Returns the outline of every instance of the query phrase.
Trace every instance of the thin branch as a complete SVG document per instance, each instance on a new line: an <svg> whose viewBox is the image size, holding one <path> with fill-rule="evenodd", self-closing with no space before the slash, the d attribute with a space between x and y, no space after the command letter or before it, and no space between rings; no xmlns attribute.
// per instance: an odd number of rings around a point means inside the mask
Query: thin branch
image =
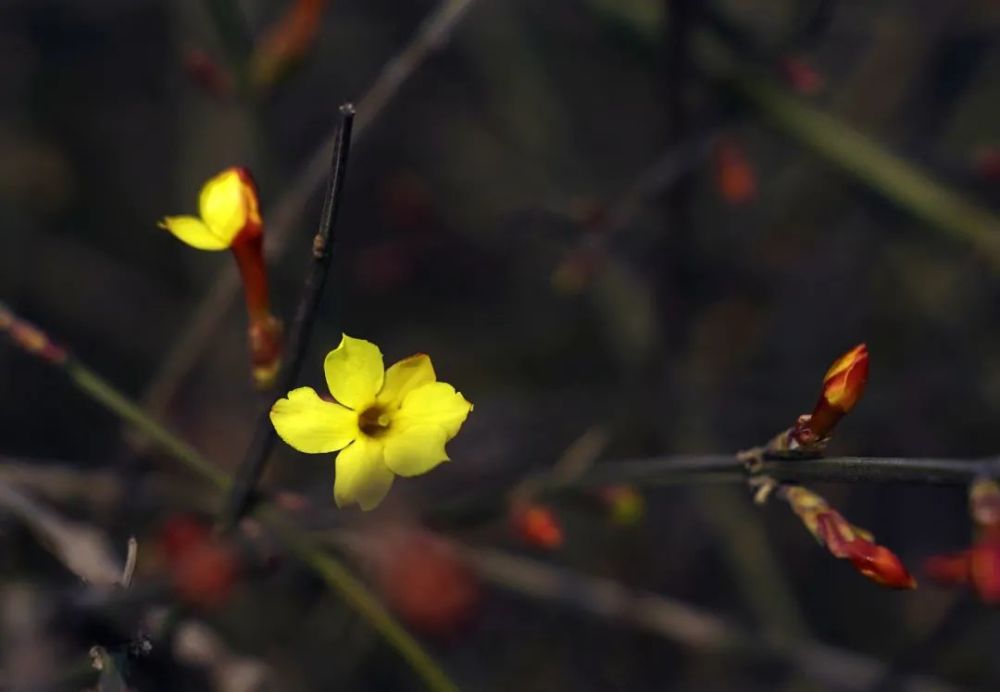
<svg viewBox="0 0 1000 692"><path fill-rule="evenodd" d="M610 579L589 576L497 550L465 548L462 555L484 578L502 587L536 599L558 603L602 617L618 620L692 649L732 652L779 659L816 681L840 689L865 690L885 674L886 666L879 661L861 654L835 648L807 638L790 639L752 633L734 622L683 602L653 593L630 589ZM943 692L957 689L946 682L928 677L911 675L898 679L898 689L913 692Z"/></svg>
<svg viewBox="0 0 1000 692"><path fill-rule="evenodd" d="M966 485L979 476L1000 477L1000 457L977 460L937 458L858 457L836 457L817 459L771 459L764 462L760 471L782 482L821 481L855 483L868 482L943 485ZM680 455L606 462L596 465L572 483L576 486L588 486L626 482L642 485L661 485L746 482L747 476L743 464L733 455Z"/></svg>
<svg viewBox="0 0 1000 692"><path fill-rule="evenodd" d="M341 118L329 174L328 184L318 230L313 242L312 260L301 293L293 325L289 334L286 353L286 363L276 383L278 393L289 391L298 376L326 281L332 256L333 232L341 202L355 112L353 105L346 104L340 107ZM269 418L270 401L260 413L252 439L242 463L237 470L225 504L220 514L219 523L221 528L229 529L243 516L252 502L252 496L276 439L276 434Z"/></svg>
<svg viewBox="0 0 1000 692"><path fill-rule="evenodd" d="M163 412L187 376L194 368L239 293L240 285L236 272L231 266L221 271L187 324L178 329L180 335L163 359L158 371L148 384L142 397L143 407L155 413ZM387 62L370 88L358 102L358 119L354 135L356 142L398 93L403 85L449 37L476 0L442 0L439 5L421 24L412 40ZM333 133L323 140L312 157L292 180L267 217L267 239L265 251L269 260L274 261L282 256L308 202L323 182L337 135Z"/></svg>

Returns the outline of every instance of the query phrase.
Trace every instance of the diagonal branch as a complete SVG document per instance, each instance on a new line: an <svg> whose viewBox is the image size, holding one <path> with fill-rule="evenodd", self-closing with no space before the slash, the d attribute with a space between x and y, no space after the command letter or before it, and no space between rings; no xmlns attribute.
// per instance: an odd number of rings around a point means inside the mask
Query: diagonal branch
<svg viewBox="0 0 1000 692"><path fill-rule="evenodd" d="M884 675L888 669L882 662L862 654L836 648L808 638L790 640L752 633L735 622L683 602L657 594L630 589L610 579L588 576L494 549L465 548L462 554L483 578L501 587L534 599L557 603L602 617L620 621L694 650L723 651L781 660L816 681L836 689L865 690ZM911 692L955 692L956 688L941 680L913 674L899 677L896 689Z"/></svg>
<svg viewBox="0 0 1000 692"><path fill-rule="evenodd" d="M355 112L353 105L346 104L340 107L341 118L318 230L313 242L312 259L301 293L292 328L289 334L286 355L287 361L276 382L276 391L283 392L289 391L298 376L326 281L332 256L333 232L341 202ZM259 414L253 437L242 462L235 475L219 518L220 528L230 529L246 512L252 503L254 491L276 440L276 434L269 417L271 402L269 401Z"/></svg>

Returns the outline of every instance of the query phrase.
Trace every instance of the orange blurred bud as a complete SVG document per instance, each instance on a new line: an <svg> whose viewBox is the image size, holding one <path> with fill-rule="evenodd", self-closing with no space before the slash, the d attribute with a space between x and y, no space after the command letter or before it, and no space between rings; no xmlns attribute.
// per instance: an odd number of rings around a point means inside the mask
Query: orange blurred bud
<svg viewBox="0 0 1000 692"><path fill-rule="evenodd" d="M482 596L480 581L450 543L428 532L420 531L401 531L387 538L376 562L377 583L388 605L410 626L423 633L438 636L451 635L469 623L477 613Z"/></svg>
<svg viewBox="0 0 1000 692"><path fill-rule="evenodd" d="M932 579L946 586L972 586L983 602L990 604L1000 604L1000 487L993 479L981 478L971 483L969 496L970 514L977 527L978 536L972 547L963 552L929 557L925 563L925 570Z"/></svg>
<svg viewBox="0 0 1000 692"><path fill-rule="evenodd" d="M292 6L285 15L274 24L259 43L255 50L251 69L254 82L259 86L270 86L283 76L302 59L314 43L327 0L294 0Z"/></svg>
<svg viewBox="0 0 1000 692"><path fill-rule="evenodd" d="M863 393L868 376L869 355L866 345L862 343L842 356L830 367L824 378L822 391L813 412L809 415L801 416L789 434L793 446L814 446L822 442L830 433L842 416L851 411Z"/></svg>
<svg viewBox="0 0 1000 692"><path fill-rule="evenodd" d="M923 572L933 581L946 586L956 586L967 585L970 580L970 551L966 550L962 552L932 556L925 559L923 566Z"/></svg>
<svg viewBox="0 0 1000 692"><path fill-rule="evenodd" d="M916 588L916 581L895 554L883 546L876 544L872 533L851 524L819 495L801 486L787 486L780 491L813 536L837 558L848 560L858 572L879 584L888 588L911 589Z"/></svg>
<svg viewBox="0 0 1000 692"><path fill-rule="evenodd" d="M0 303L0 333L5 333L14 345L26 352L50 363L58 365L64 363L69 357L68 352L53 342L47 334L33 324L22 319Z"/></svg>
<svg viewBox="0 0 1000 692"><path fill-rule="evenodd" d="M720 138L714 147L712 160L714 169L716 186L723 199L731 205L742 205L751 201L755 198L757 190L756 174L742 146L732 139Z"/></svg>
<svg viewBox="0 0 1000 692"><path fill-rule="evenodd" d="M554 513L547 505L533 504L513 509L511 516L511 526L516 536L525 543L533 547L549 550L553 550L561 546L564 538L562 526Z"/></svg>
<svg viewBox="0 0 1000 692"><path fill-rule="evenodd" d="M159 544L164 556L171 583L180 599L193 606L209 609L223 606L228 599L238 576L238 560L234 549L213 535L208 526L190 516L175 516L168 519L161 530Z"/></svg>

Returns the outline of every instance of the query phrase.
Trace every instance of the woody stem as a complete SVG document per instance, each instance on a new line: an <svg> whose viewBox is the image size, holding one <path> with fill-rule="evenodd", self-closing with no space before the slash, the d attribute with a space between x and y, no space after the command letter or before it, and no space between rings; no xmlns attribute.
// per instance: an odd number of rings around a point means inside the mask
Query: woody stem
<svg viewBox="0 0 1000 692"><path fill-rule="evenodd" d="M312 329L330 264L333 231L340 205L349 152L352 127L355 113L353 105L347 104L340 107L341 118L318 230L314 238L311 261L301 293L293 324L288 336L287 360L279 374L275 385L278 392L289 391L297 378ZM259 413L253 437L242 462L237 470L218 519L218 526L225 530L231 529L252 506L254 493L276 439L276 434L269 418L271 401Z"/></svg>

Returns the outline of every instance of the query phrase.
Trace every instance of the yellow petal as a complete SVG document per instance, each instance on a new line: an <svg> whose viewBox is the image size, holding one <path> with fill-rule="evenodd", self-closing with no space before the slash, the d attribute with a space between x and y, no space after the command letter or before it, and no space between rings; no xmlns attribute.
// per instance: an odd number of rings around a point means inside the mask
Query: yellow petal
<svg viewBox="0 0 1000 692"><path fill-rule="evenodd" d="M417 425L398 432L391 432L385 439L384 457L385 465L393 472L402 476L414 476L428 472L442 462L450 460L444 450L447 439L446 430L440 425Z"/></svg>
<svg viewBox="0 0 1000 692"><path fill-rule="evenodd" d="M199 219L191 216L174 216L165 218L159 222L159 226L169 231L183 242L197 249L214 251L223 250L229 247L229 242L217 235Z"/></svg>
<svg viewBox="0 0 1000 692"><path fill-rule="evenodd" d="M413 426L436 425L443 427L449 440L455 436L472 408L471 404L449 384L441 382L432 382L421 386L409 392L404 399L400 409L393 418L393 425L405 428Z"/></svg>
<svg viewBox="0 0 1000 692"><path fill-rule="evenodd" d="M359 410L375 402L376 396L382 387L384 379L383 357L377 346L370 342L350 337L345 334L339 346L327 355L324 364L325 375L331 394L341 403L353 409Z"/></svg>
<svg viewBox="0 0 1000 692"><path fill-rule="evenodd" d="M335 451L343 448L359 435L356 414L340 405L322 400L312 388L303 387L290 391L286 398L279 399L271 409L270 418L278 435L288 444L299 451L307 453L322 453Z"/></svg>
<svg viewBox="0 0 1000 692"><path fill-rule="evenodd" d="M199 200L199 208L202 219L215 235L224 240L228 246L246 223L248 213L243 181L235 169L230 168L209 180L202 189Z"/></svg>
<svg viewBox="0 0 1000 692"><path fill-rule="evenodd" d="M378 401L386 407L395 408L400 406L407 393L420 386L435 381L436 377L430 358L425 354L415 354L392 365L385 373L384 384L378 396Z"/></svg>
<svg viewBox="0 0 1000 692"><path fill-rule="evenodd" d="M336 461L336 473L334 489L334 499L339 508L357 503L363 510L371 510L380 503L390 488L395 475L384 465L382 443L362 436L338 454Z"/></svg>

